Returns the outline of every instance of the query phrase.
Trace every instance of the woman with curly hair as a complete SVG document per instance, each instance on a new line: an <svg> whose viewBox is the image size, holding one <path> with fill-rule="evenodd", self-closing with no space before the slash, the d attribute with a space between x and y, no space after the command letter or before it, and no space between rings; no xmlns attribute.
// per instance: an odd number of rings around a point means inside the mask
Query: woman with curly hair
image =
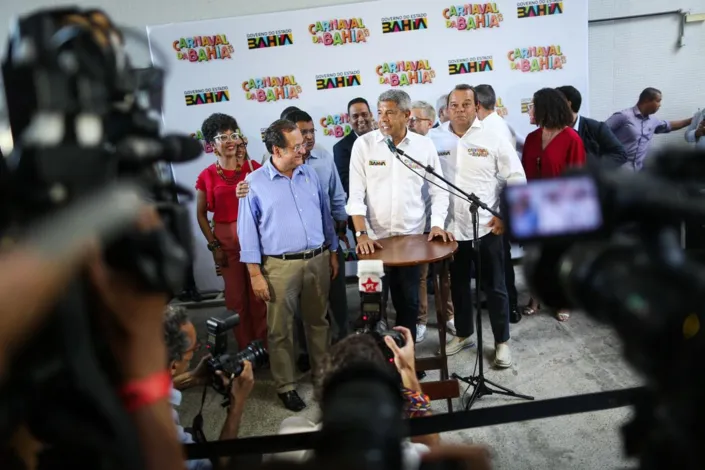
<svg viewBox="0 0 705 470"><path fill-rule="evenodd" d="M567 168L583 166L585 162L586 156L583 142L577 132L572 128L573 116L564 96L558 91L552 88L543 88L535 93L529 107L530 122L540 127L528 135L524 145L522 160L527 180L559 177ZM532 297L522 313L530 316L540 309L540 304ZM559 321L565 321L569 319L569 311L557 311L556 316Z"/></svg>
<svg viewBox="0 0 705 470"><path fill-rule="evenodd" d="M236 120L230 115L214 113L204 121L201 130L205 141L213 145L216 161L201 172L196 182L197 196L197 217L199 225L223 278L226 308L240 314L240 323L234 330L239 350L243 349L253 340L262 340L266 343L267 332L266 313L266 304L255 296L252 289L246 265L240 262L240 245L237 233L238 201L235 190L248 174L261 167L260 163L250 160L247 151L247 140L242 134ZM212 231L208 219L208 212L212 212L214 229Z"/></svg>

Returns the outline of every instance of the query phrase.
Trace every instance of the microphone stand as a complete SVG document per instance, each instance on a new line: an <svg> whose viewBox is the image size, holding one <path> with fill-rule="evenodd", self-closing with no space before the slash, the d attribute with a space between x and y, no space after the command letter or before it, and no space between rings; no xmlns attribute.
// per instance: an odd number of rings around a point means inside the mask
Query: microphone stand
<svg viewBox="0 0 705 470"><path fill-rule="evenodd" d="M465 410L469 410L476 401L483 396L495 394L509 396L534 401L534 397L517 393L512 390L486 379L484 375L484 355L482 333L482 314L480 296L480 287L482 276L480 248L478 210L483 209L501 220L500 214L483 202L473 193L469 193L461 189L437 173L432 166L423 164L396 147L389 137L386 142L390 149L402 163L401 156L403 156L419 166L462 196L471 204L469 208L472 217L473 237L473 248L475 252L475 267L476 275L475 298L478 363L478 375L462 377L454 373L451 377L465 383L474 388L473 392L465 406Z"/></svg>

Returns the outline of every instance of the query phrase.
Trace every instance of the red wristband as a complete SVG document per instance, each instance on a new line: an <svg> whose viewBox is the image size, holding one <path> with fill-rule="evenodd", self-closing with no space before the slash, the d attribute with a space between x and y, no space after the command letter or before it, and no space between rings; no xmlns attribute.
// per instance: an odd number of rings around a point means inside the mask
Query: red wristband
<svg viewBox="0 0 705 470"><path fill-rule="evenodd" d="M172 385L172 379L169 371L162 371L153 374L145 378L129 382L123 385L119 392L119 394L124 406L128 412L133 412L143 407L151 405L158 401L170 396Z"/></svg>

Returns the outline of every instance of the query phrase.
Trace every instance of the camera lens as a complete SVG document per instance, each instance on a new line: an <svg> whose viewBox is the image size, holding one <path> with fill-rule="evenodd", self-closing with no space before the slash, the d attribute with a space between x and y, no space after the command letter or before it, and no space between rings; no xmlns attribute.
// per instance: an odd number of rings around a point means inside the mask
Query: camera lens
<svg viewBox="0 0 705 470"><path fill-rule="evenodd" d="M234 375L238 376L242 372L242 362L246 360L252 364L253 371L267 364L269 359L268 354L261 341L254 341L234 357L240 371Z"/></svg>

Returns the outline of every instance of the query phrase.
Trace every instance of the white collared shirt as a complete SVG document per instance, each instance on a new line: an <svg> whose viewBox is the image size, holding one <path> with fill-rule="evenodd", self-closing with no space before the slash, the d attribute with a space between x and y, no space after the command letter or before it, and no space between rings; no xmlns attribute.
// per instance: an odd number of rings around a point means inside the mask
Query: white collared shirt
<svg viewBox="0 0 705 470"><path fill-rule="evenodd" d="M575 122L573 126L573 129L577 132L579 131L580 115L578 115Z"/></svg>
<svg viewBox="0 0 705 470"><path fill-rule="evenodd" d="M426 221L425 203L422 194L422 188L425 182L423 176L445 189L430 184L429 192L431 199L431 225L444 228L448 210L448 196L443 183L404 157L397 158L390 150L385 141L386 137L378 129L365 134L356 139L351 152L349 183L349 197L346 209L349 215L366 216L366 227L370 238L377 239L398 235L420 234L424 232ZM397 147L412 157L425 165L429 165L440 172L441 166L434 144L428 137L419 135L407 130L407 135Z"/></svg>
<svg viewBox="0 0 705 470"><path fill-rule="evenodd" d="M494 110L492 113L488 115L481 121L484 129L491 131L504 138L516 149L516 138L507 122Z"/></svg>
<svg viewBox="0 0 705 470"><path fill-rule="evenodd" d="M523 167L515 150L508 140L483 127L484 121L476 120L461 139L450 130L450 123L445 123L428 134L436 146L445 177L463 191L474 194L492 209L499 211L499 196L505 184L526 184L526 178ZM472 240L472 223L469 201L455 196L451 196L448 213L447 228L460 241ZM492 231L487 225L493 217L489 212L480 209L478 213L479 228L478 233L481 238Z"/></svg>

